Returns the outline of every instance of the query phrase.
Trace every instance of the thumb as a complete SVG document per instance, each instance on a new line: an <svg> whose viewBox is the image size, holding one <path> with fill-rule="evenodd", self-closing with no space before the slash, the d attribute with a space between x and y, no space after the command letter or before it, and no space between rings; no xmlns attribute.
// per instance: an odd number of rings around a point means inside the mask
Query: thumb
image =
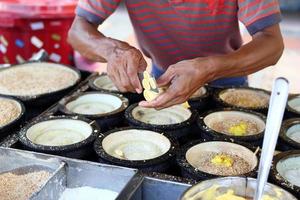
<svg viewBox="0 0 300 200"><path fill-rule="evenodd" d="M170 85L170 83L175 76L176 74L174 68L175 67L169 67L164 74L161 75L157 80L158 87L162 87L165 86Z"/></svg>

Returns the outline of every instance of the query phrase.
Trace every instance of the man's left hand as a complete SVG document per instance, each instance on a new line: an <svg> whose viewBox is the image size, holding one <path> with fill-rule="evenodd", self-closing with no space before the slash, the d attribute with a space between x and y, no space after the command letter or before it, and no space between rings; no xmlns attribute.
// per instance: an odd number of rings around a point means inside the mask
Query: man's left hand
<svg viewBox="0 0 300 200"><path fill-rule="evenodd" d="M159 95L159 96L152 101L149 102L145 101L140 102L139 105L143 107L153 108L160 109L166 108L171 106L183 103L188 100L190 96L206 83L214 79L214 70L217 64L215 57L207 57L205 58L196 58L194 59L181 61L175 64L170 66L167 70L157 81L159 87L169 86L167 90Z"/></svg>

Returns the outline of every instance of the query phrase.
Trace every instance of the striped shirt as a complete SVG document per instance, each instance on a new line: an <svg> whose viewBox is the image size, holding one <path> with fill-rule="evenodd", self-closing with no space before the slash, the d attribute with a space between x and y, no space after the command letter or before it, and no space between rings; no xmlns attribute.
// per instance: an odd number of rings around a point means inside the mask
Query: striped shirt
<svg viewBox="0 0 300 200"><path fill-rule="evenodd" d="M144 54L152 59L153 63L163 70L170 65L182 60L216 55L227 54L240 48L242 44L241 36L238 23L239 20L244 24L251 35L275 24L279 23L281 18L278 0L155 0L125 0L126 5L140 46ZM90 22L96 24L101 24L117 7L121 0L80 0L76 10L76 14L85 18Z"/></svg>

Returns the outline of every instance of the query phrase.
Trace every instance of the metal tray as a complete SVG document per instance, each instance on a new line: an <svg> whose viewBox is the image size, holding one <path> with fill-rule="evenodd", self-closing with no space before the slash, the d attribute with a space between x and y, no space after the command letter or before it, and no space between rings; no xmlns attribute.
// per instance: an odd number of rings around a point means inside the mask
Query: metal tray
<svg viewBox="0 0 300 200"><path fill-rule="evenodd" d="M19 168L31 166L38 166L38 170L43 166L53 174L38 192L34 193L30 200L41 200L45 199L50 200L58 200L62 193L66 187L70 188L86 186L111 190L119 193L118 200L154 200L152 199L167 200L178 199L181 195L192 184L186 183L180 178L167 175L157 174L146 175L140 173L136 170L127 168L79 160L56 156L8 148L0 147L0 160L1 164L0 168L0 172L7 172Z"/></svg>
<svg viewBox="0 0 300 200"><path fill-rule="evenodd" d="M130 183L122 192L119 196L119 199L134 200L179 200L184 191L190 187L191 185L187 183L177 182L166 179L173 179L170 175L169 177L163 176L160 178L148 177L150 176L142 176L141 174L139 178L135 177ZM161 179L161 178L165 178L165 179Z"/></svg>

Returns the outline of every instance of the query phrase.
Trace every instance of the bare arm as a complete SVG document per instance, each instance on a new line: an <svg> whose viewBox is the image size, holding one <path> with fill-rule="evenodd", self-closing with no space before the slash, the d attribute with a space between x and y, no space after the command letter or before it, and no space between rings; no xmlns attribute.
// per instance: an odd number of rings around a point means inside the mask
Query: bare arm
<svg viewBox="0 0 300 200"><path fill-rule="evenodd" d="M141 102L140 105L146 107L163 108L182 103L186 101L196 90L205 84L214 80L225 77L229 77L242 76L250 74L267 67L276 64L282 54L284 48L282 36L280 30L279 25L275 25L253 35L251 42L243 46L238 50L227 55L207 57L181 61L169 67L167 71L161 76L158 82L161 86L170 85L167 91L160 95L154 100L150 102Z"/></svg>
<svg viewBox="0 0 300 200"><path fill-rule="evenodd" d="M281 56L283 52L284 46L282 36L280 30L279 25L274 25L274 26L267 28L264 30L253 35L252 41L247 44L243 46L238 50L230 54L224 56L220 56L219 59L216 59L216 63L212 71L214 79L225 77L241 76L248 75L271 65L275 65Z"/></svg>
<svg viewBox="0 0 300 200"><path fill-rule="evenodd" d="M92 24L88 22L84 17L76 16L73 23L68 36L68 41L72 46L76 50L80 52L83 56L91 60L98 62L108 62L107 70L108 74L118 88L120 90L124 92L129 91L135 91L140 93L142 90L137 74L139 70L143 71L146 67L146 63L140 51L126 43L121 41L110 38L105 36L97 30L97 25Z"/></svg>

